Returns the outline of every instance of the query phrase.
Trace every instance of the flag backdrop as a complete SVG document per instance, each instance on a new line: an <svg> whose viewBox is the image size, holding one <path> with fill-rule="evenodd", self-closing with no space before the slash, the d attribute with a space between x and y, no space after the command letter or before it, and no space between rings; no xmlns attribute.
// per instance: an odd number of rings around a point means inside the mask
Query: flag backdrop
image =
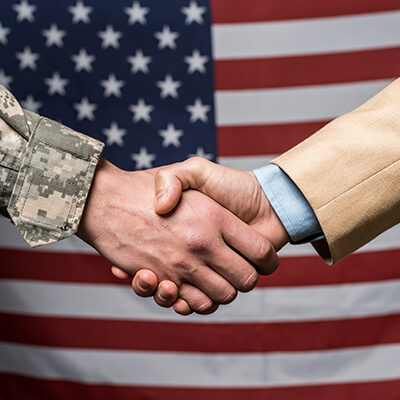
<svg viewBox="0 0 400 400"><path fill-rule="evenodd" d="M356 107L387 85L400 71L400 0L279 0L168 0L117 0L113 2L102 0L2 0L0 10L0 81L10 88L24 106L106 142L105 157L125 169L147 168L199 155L236 168L251 169L266 164L273 156L290 148L333 118ZM76 237L33 251L26 247L11 223L2 217L0 225L0 399L235 399L400 399L400 230L397 226L333 268L325 266L308 245L283 249L280 269L271 277L261 279L257 288L211 316L184 318L135 296L128 284L112 277L108 264Z"/></svg>

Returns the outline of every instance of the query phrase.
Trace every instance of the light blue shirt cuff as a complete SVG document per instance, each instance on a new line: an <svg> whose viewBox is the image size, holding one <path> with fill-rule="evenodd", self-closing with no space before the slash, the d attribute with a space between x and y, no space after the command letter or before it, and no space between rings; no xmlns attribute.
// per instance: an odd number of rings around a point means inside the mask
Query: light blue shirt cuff
<svg viewBox="0 0 400 400"><path fill-rule="evenodd" d="M271 205L280 219L290 237L293 244L297 244L309 242L324 238L323 233L315 214L313 210L304 196L295 184L277 165L271 164L253 171L259 182Z"/></svg>

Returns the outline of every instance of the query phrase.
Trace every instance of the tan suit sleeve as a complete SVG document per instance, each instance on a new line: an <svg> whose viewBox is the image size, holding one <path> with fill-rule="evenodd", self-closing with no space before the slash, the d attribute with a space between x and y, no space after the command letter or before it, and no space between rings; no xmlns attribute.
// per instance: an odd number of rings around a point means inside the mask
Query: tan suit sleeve
<svg viewBox="0 0 400 400"><path fill-rule="evenodd" d="M314 247L327 263L332 264L356 250L386 230L400 222L400 79L398 79L357 109L334 120L309 138L276 159L272 161L285 171L296 184L309 202L316 214L326 239L314 243Z"/></svg>

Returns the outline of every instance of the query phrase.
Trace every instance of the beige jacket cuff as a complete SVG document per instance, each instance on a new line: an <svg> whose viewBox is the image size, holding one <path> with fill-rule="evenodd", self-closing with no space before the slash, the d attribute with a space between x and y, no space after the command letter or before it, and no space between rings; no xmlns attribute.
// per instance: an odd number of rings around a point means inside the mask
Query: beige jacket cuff
<svg viewBox="0 0 400 400"><path fill-rule="evenodd" d="M400 78L363 105L351 112L333 121L318 132L289 151L272 161L285 171L296 184L309 202L317 217L326 239L312 244L327 263L332 264L356 250L386 230L400 222Z"/></svg>

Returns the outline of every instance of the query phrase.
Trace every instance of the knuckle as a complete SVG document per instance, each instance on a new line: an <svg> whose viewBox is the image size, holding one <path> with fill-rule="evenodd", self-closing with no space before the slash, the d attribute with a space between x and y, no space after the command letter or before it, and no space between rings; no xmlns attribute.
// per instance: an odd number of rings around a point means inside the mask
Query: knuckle
<svg viewBox="0 0 400 400"><path fill-rule="evenodd" d="M260 260L264 260L268 259L272 250L273 250L271 242L267 240L260 240L257 245L258 246L256 252L257 258Z"/></svg>
<svg viewBox="0 0 400 400"><path fill-rule="evenodd" d="M204 235L198 232L190 232L186 237L186 244L190 251L193 252L198 253L202 253L207 252L210 247L211 244L208 238Z"/></svg>
<svg viewBox="0 0 400 400"><path fill-rule="evenodd" d="M185 162L188 166L189 167L193 169L199 169L203 167L206 160L200 157L192 157L185 161Z"/></svg>

